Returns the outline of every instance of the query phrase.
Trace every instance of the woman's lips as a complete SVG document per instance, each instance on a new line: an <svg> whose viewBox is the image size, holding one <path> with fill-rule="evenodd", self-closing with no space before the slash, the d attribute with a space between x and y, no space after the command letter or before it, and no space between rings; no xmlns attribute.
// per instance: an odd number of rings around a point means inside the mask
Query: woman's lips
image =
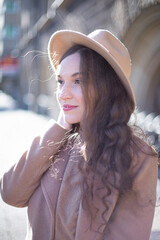
<svg viewBox="0 0 160 240"><path fill-rule="evenodd" d="M74 109L78 107L73 105L64 104L63 107L63 111L69 111Z"/></svg>

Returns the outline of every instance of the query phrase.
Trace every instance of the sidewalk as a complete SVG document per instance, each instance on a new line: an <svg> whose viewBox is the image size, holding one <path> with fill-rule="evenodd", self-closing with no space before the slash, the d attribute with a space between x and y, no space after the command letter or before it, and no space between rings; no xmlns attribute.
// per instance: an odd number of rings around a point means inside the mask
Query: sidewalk
<svg viewBox="0 0 160 240"><path fill-rule="evenodd" d="M0 143L1 148L0 151L0 175L17 161L21 155L29 145L33 137L42 130L43 127L48 120L43 117L28 111L17 110L15 111L4 111L0 112L0 134L1 132ZM27 222L26 224L26 214L27 208L16 208L8 205L4 203L0 196L0 240L25 240Z"/></svg>

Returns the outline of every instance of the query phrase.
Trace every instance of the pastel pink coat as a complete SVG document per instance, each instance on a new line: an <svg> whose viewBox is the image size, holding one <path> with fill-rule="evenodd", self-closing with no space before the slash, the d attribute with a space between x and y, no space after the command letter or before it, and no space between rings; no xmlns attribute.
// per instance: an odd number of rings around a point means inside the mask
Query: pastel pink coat
<svg viewBox="0 0 160 240"><path fill-rule="evenodd" d="M134 179L132 191L121 198L118 193L114 188L108 199L108 203L109 207L105 215L106 225L102 225L102 214L105 208L95 193L94 200L95 206L98 206L99 211L93 222L92 228L90 228L90 220L89 216L82 206L82 194L81 187L83 178L78 166L81 156L76 157L76 149L68 143L66 148L59 152L56 157L54 164L51 165L50 157L57 153L61 143L60 143L66 131L56 123L52 122L46 130L43 135L35 138L29 150L25 152L17 164L12 167L8 172L6 172L0 182L1 195L4 201L9 204L18 207L23 207L28 206L28 227L26 240L149 240L154 213L156 196L157 172L157 158L149 156L142 152L137 154L138 159L138 163L133 170ZM96 232L99 228L100 233Z"/></svg>

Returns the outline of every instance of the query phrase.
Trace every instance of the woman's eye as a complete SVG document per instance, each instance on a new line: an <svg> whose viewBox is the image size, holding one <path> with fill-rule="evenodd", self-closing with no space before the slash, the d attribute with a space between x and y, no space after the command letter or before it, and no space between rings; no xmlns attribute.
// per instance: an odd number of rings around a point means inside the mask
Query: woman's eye
<svg viewBox="0 0 160 240"><path fill-rule="evenodd" d="M60 79L57 80L57 81L59 85L62 85L63 83L64 82Z"/></svg>
<svg viewBox="0 0 160 240"><path fill-rule="evenodd" d="M80 79L76 79L75 82L75 84L80 84L81 80L80 82Z"/></svg>

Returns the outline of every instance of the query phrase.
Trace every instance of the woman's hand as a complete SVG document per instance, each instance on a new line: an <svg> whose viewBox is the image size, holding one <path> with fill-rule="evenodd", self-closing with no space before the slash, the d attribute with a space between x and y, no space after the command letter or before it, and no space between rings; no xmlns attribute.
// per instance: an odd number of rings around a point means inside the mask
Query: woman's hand
<svg viewBox="0 0 160 240"><path fill-rule="evenodd" d="M70 130L72 127L73 126L65 121L65 117L62 110L61 110L58 117L57 123L67 130Z"/></svg>

